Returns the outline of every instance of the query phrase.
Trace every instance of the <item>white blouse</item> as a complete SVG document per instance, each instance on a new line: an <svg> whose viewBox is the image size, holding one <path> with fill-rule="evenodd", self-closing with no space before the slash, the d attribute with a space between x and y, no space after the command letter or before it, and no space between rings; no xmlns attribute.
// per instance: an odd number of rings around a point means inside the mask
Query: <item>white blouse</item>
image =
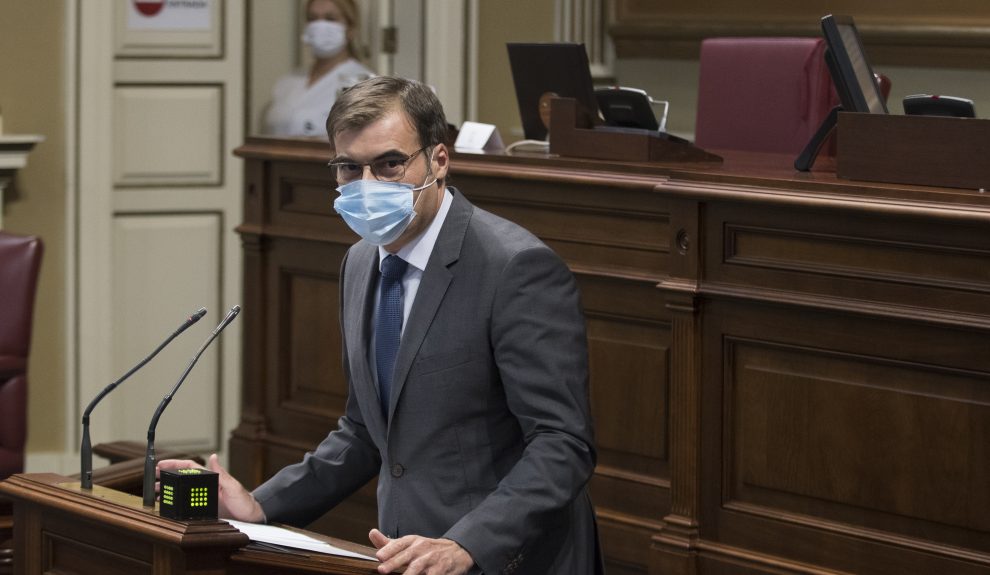
<svg viewBox="0 0 990 575"><path fill-rule="evenodd" d="M272 101L265 116L265 132L272 135L283 136L326 136L325 125L331 107L342 90L375 75L370 70L354 59L349 59L339 65L316 81L313 85L307 86L308 72L300 71L284 76L277 81L272 91Z"/></svg>

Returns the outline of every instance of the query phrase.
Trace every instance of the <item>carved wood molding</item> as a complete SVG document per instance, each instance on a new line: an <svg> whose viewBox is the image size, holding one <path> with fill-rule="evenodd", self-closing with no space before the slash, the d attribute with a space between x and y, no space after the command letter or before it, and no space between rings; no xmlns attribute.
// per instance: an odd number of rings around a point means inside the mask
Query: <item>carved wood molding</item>
<svg viewBox="0 0 990 575"><path fill-rule="evenodd" d="M608 30L620 58L661 58L694 59L698 57L701 40L711 37L742 36L821 36L819 19L833 10L811 5L792 8L785 14L769 0L758 0L743 13L722 1L715 1L701 11L682 0L660 4L630 0L615 0ZM872 64L971 68L990 68L990 8L985 4L958 0L951 6L938 6L938 11L917 1L909 1L895 7L834 7L835 13L853 14ZM896 9L897 13L883 12Z"/></svg>

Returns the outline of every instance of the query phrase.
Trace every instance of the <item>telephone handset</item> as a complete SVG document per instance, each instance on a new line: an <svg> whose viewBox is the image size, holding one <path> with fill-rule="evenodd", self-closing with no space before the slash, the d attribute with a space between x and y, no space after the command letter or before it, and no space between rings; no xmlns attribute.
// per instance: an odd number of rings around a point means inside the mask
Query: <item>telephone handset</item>
<svg viewBox="0 0 990 575"><path fill-rule="evenodd" d="M639 128L664 132L669 104L665 101L657 101L650 97L644 90L633 88L615 86L595 89L595 94L598 105L606 126ZM659 122L653 110L653 105L663 105L663 112Z"/></svg>

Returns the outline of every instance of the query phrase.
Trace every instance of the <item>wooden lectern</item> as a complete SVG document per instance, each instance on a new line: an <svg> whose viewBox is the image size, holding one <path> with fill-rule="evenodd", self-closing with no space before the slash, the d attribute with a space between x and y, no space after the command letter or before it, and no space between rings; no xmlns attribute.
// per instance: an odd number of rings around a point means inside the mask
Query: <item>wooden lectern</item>
<svg viewBox="0 0 990 575"><path fill-rule="evenodd" d="M97 485L91 492L82 491L77 480L54 474L18 474L0 483L0 494L14 502L14 573L20 575L42 573L87 574L102 575L146 573L158 575L172 574L277 573L324 573L350 575L375 573L376 562L315 554L261 550L248 547L249 538L225 521L173 521L143 507L141 498Z"/></svg>

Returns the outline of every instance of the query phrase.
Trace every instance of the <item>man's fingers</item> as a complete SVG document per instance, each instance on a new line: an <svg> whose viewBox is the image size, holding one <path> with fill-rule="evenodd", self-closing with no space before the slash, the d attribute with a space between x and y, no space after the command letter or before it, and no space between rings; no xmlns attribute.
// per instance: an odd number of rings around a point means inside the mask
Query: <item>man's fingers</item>
<svg viewBox="0 0 990 575"><path fill-rule="evenodd" d="M369 539L377 549L380 549L389 543L390 539L377 529L372 529L369 533Z"/></svg>
<svg viewBox="0 0 990 575"><path fill-rule="evenodd" d="M157 462L156 469L156 477L160 477L160 469L171 470L182 468L196 468L201 467L199 464L191 460L187 460L168 459Z"/></svg>
<svg viewBox="0 0 990 575"><path fill-rule="evenodd" d="M211 471L221 474L225 471L219 463L218 456L216 453L212 453L207 462L207 468Z"/></svg>
<svg viewBox="0 0 990 575"><path fill-rule="evenodd" d="M376 556L381 563L378 567L378 572L382 574L403 572L407 575L423 575L427 573L464 574L474 562L469 554L454 541L443 539L433 539L411 535L388 541L378 530L372 530L368 537L377 545L387 543L378 549Z"/></svg>
<svg viewBox="0 0 990 575"><path fill-rule="evenodd" d="M388 539L386 536L386 544L377 551L376 557L379 561L384 562L395 559L400 553L410 547L416 541L416 536L406 536L398 539ZM405 563L400 563L397 565L405 565Z"/></svg>
<svg viewBox="0 0 990 575"><path fill-rule="evenodd" d="M433 555L436 550L435 545L436 541L418 536L407 536L394 540L390 540L389 544L379 550L375 555L381 563L378 569L379 573L405 573L409 575L415 575L428 572L434 563Z"/></svg>
<svg viewBox="0 0 990 575"><path fill-rule="evenodd" d="M381 557L382 551L378 551L379 559L382 563L379 568L379 572L384 573L402 572L409 571L413 563L417 558L410 548L403 548L386 560Z"/></svg>

